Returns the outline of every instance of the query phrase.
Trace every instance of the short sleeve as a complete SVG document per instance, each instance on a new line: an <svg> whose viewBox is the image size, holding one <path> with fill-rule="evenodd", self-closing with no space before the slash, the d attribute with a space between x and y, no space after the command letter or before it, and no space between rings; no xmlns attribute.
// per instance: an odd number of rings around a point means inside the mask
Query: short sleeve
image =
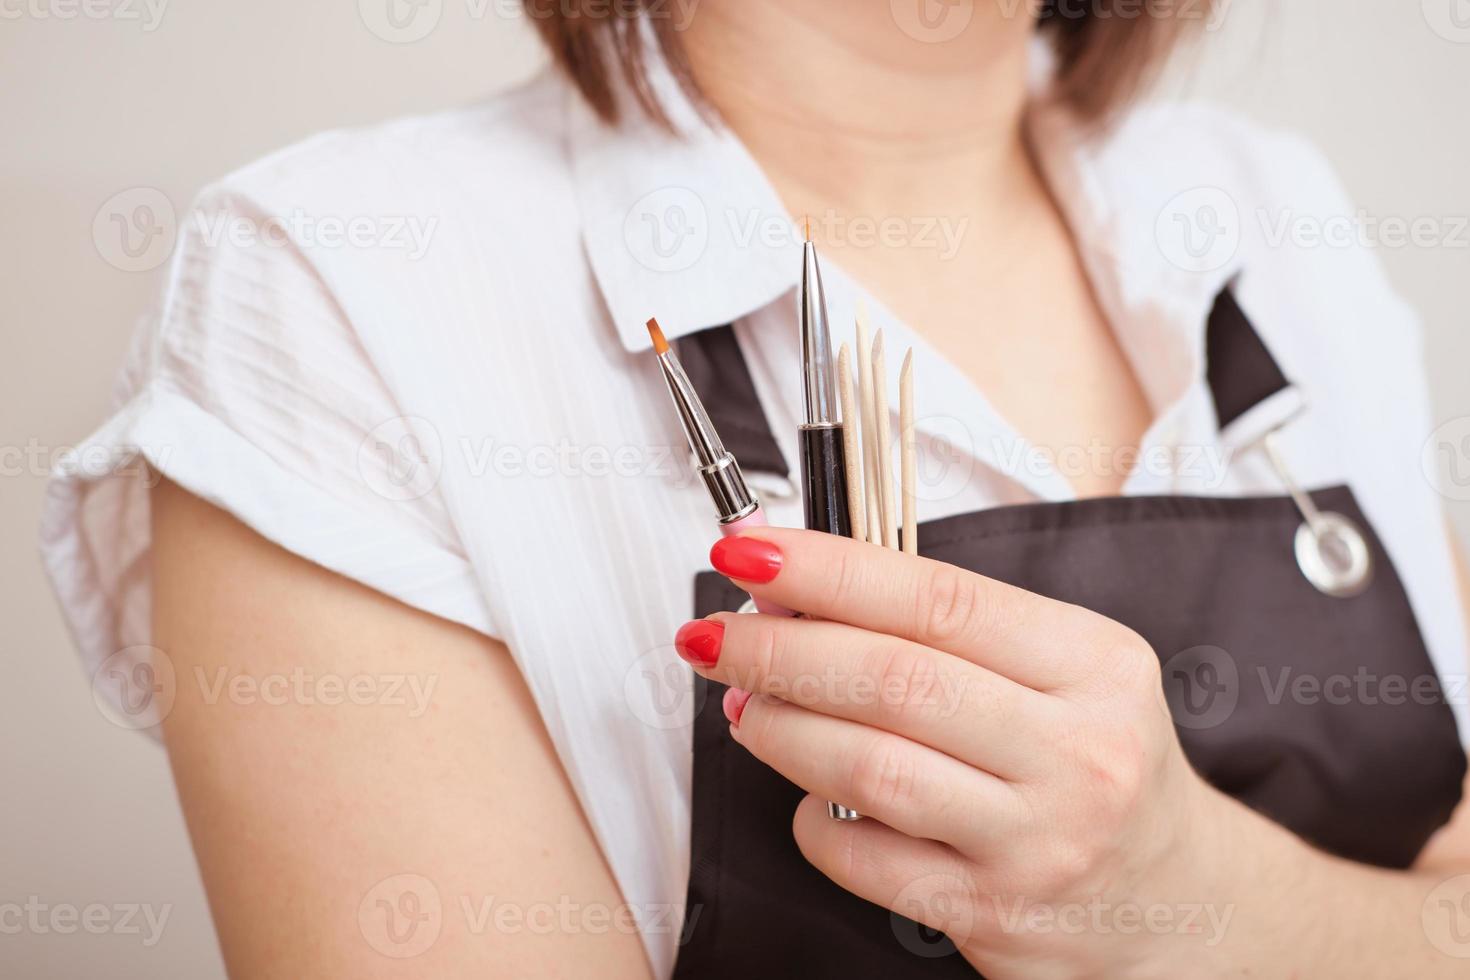
<svg viewBox="0 0 1470 980"><path fill-rule="evenodd" d="M57 464L48 487L41 532L43 560L90 674L110 660L110 669L127 669L127 651L150 644L149 484L159 473L222 509L286 550L426 612L495 636L484 597L438 492L440 441L423 420L404 414L293 228L291 216L269 212L226 188L205 192L184 219L159 315L138 332L115 393L112 416Z"/></svg>

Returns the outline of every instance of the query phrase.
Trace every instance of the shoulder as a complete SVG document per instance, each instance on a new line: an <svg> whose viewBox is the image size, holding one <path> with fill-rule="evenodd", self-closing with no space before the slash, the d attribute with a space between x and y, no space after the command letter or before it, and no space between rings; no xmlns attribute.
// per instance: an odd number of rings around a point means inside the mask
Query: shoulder
<svg viewBox="0 0 1470 980"><path fill-rule="evenodd" d="M1333 296L1391 292L1375 253L1396 225L1357 206L1326 153L1298 132L1272 128L1216 104L1147 105L1130 114L1091 150L1093 166L1119 218L1131 227L1151 229L1156 239L1161 236L1160 220L1175 217L1196 231L1217 231L1237 253L1227 264L1255 277L1277 269L1305 287L1322 289L1324 301Z"/></svg>
<svg viewBox="0 0 1470 980"><path fill-rule="evenodd" d="M566 85L554 74L545 70L516 87L480 103L353 128L328 130L278 150L223 176L209 191L252 199L276 209L307 206L324 201L359 200L378 209L397 200L429 199L436 193L476 191L480 196L513 200L525 185L550 185L565 176Z"/></svg>
<svg viewBox="0 0 1470 980"><path fill-rule="evenodd" d="M1356 203L1326 153L1301 134L1265 126L1227 108L1205 104L1146 105L1130 114L1091 150L1093 169L1132 254L1150 251L1174 267L1232 276L1248 312L1259 313L1259 329L1287 359L1300 359L1305 369L1330 366L1353 379L1374 366L1365 354L1387 353L1400 371L1418 372L1419 320L1392 285L1380 259L1382 250L1416 231L1414 218L1373 213Z"/></svg>
<svg viewBox="0 0 1470 980"><path fill-rule="evenodd" d="M183 218L179 230L180 278L246 278L253 287L300 295L297 280L310 280L326 308L319 319L345 323L360 337L442 331L470 321L493 327L500 312L533 301L548 289L546 270L560 268L579 246L581 228L567 149L568 86L557 76L545 71L520 86L480 104L361 127L324 132L252 162L206 187Z"/></svg>

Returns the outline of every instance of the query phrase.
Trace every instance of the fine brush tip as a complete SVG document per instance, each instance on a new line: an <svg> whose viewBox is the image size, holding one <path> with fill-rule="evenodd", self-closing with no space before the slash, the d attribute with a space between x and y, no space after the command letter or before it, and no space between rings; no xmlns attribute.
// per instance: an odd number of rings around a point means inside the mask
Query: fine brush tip
<svg viewBox="0 0 1470 980"><path fill-rule="evenodd" d="M804 237L806 242L811 242L810 227L810 220L809 215L804 215Z"/></svg>
<svg viewBox="0 0 1470 980"><path fill-rule="evenodd" d="M654 349L656 354L661 355L668 352L670 348L668 343L655 317L650 319L645 323L652 340Z"/></svg>

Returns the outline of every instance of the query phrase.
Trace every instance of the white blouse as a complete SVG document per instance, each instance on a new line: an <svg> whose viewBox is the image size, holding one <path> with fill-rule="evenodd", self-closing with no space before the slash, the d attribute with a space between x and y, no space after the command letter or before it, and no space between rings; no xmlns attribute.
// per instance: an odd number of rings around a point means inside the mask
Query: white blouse
<svg viewBox="0 0 1470 980"><path fill-rule="evenodd" d="M149 651L149 526L143 461L288 550L409 604L502 640L514 655L628 903L641 910L682 905L689 871L691 675L671 648L716 529L649 350L644 320L656 314L670 337L733 321L767 415L793 468L800 399L793 294L801 259L792 220L747 152L730 134L703 127L666 75L656 85L692 136L681 141L636 118L614 130L600 124L563 79L548 73L484 105L314 138L242 169L203 191L182 230L157 324L140 333L117 390L115 412L53 476L42 529L45 560L88 668L124 723L147 729L168 703L129 695L130 668ZM1276 234L1285 215L1325 222L1356 214L1324 160L1303 142L1206 107L1141 108L1105 140L1093 142L1038 90L1030 120L1031 140L1083 254L1087 272L1156 413L1125 493L1281 494L1281 483L1258 452L1236 453L1219 438L1202 362L1204 322L1217 291L1239 274L1239 302L1311 407L1281 442L1296 478L1310 488L1349 482L1395 563L1465 732L1466 644L1439 500L1420 463L1431 428L1418 324L1368 250ZM905 324L868 298L890 351L915 350L924 520L1006 503L1071 498L1066 472L1033 451L971 383ZM825 267L832 321L845 339L862 287L829 261ZM774 523L800 525L800 505L788 480L752 473ZM656 972L669 973L678 925L644 933Z"/></svg>

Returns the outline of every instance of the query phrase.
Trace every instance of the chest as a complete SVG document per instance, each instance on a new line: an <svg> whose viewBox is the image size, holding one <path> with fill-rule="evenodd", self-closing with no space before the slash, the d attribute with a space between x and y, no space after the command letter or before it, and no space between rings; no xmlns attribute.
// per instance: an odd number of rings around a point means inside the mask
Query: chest
<svg viewBox="0 0 1470 980"><path fill-rule="evenodd" d="M1136 449L1152 419L1152 409L1130 361L1093 292L1092 285L1065 236L1050 236L996 267L993 257L962 248L948 261L931 256L871 267L866 255L856 257L864 286L871 286L895 315L911 325L965 378L1022 439L1054 462L1084 447L1109 454ZM1077 497L1117 494L1128 473L1093 466L1073 467L1066 477Z"/></svg>

